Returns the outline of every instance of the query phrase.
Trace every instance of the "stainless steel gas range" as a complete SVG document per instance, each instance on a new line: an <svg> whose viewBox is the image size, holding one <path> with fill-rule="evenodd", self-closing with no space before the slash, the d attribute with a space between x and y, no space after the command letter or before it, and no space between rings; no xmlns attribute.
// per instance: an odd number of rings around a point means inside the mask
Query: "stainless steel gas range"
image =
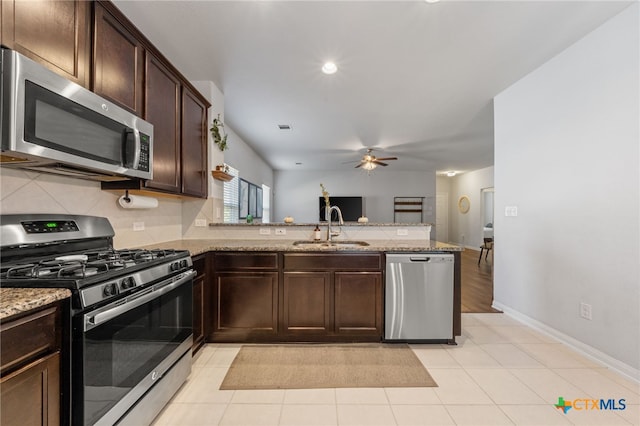
<svg viewBox="0 0 640 426"><path fill-rule="evenodd" d="M87 216L48 214L23 214L0 216L0 285L4 287L49 287L70 289L72 293L71 309L70 370L71 379L66 390L70 395L71 418L67 420L74 425L148 425L182 384L191 370L192 320L192 283L195 274L189 252L174 250L117 250L113 248L114 229L106 218Z"/></svg>

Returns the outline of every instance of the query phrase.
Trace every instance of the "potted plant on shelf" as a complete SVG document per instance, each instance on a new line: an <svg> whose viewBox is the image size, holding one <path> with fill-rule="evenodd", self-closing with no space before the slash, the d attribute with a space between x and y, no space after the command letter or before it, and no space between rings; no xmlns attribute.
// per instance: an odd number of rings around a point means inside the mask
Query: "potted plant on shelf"
<svg viewBox="0 0 640 426"><path fill-rule="evenodd" d="M214 139L214 142L218 147L221 151L225 151L228 147L227 142L227 135L224 129L224 124L220 117L220 114L218 114L217 118L214 119L210 130Z"/></svg>

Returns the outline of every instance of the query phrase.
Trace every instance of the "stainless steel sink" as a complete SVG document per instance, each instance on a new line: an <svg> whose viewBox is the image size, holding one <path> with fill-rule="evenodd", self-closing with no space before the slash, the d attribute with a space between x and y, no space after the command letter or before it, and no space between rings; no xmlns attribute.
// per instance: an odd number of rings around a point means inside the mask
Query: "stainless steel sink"
<svg viewBox="0 0 640 426"><path fill-rule="evenodd" d="M362 241L333 241L329 242L325 241L312 241L302 240L293 242L293 245L302 248L317 248L317 249L338 247L347 248L356 248L369 246L369 243Z"/></svg>

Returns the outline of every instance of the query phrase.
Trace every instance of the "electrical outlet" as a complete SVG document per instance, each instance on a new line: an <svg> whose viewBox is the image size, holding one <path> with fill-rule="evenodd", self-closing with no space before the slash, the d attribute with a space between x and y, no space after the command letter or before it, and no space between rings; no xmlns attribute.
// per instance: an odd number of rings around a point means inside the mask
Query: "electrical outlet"
<svg viewBox="0 0 640 426"><path fill-rule="evenodd" d="M588 320L592 320L592 306L589 304L582 302L580 304L580 317Z"/></svg>
<svg viewBox="0 0 640 426"><path fill-rule="evenodd" d="M145 230L145 223L143 222L134 222L133 225L133 231L141 231Z"/></svg>
<svg viewBox="0 0 640 426"><path fill-rule="evenodd" d="M408 229L404 228L400 228L402 229L397 229L397 236L408 236Z"/></svg>
<svg viewBox="0 0 640 426"><path fill-rule="evenodd" d="M271 234L270 230L271 232L270 228L260 228L259 231L260 235L269 235Z"/></svg>
<svg viewBox="0 0 640 426"><path fill-rule="evenodd" d="M505 206L505 216L509 216L513 217L518 216L518 207L516 206Z"/></svg>
<svg viewBox="0 0 640 426"><path fill-rule="evenodd" d="M207 226L207 222L206 219L196 219L195 222L195 226L198 227L205 227Z"/></svg>
<svg viewBox="0 0 640 426"><path fill-rule="evenodd" d="M282 228L276 228L275 231L275 235L286 235L286 229Z"/></svg>

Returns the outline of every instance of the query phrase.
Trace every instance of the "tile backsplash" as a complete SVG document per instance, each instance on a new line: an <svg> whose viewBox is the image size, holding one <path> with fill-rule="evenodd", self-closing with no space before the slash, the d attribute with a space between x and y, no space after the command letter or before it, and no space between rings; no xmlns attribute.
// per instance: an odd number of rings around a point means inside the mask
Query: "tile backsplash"
<svg viewBox="0 0 640 426"><path fill-rule="evenodd" d="M158 196L159 206L153 209L124 209L118 205L118 198L125 192L113 191L101 191L99 182L67 178L62 176L5 168L0 168L0 214L23 213L56 213L101 216L108 218L115 230L114 244L116 248L132 247L179 239L183 238L184 233L197 218L207 219L207 223L213 221L209 213L213 211L213 199L206 200L194 199L185 200L174 197ZM133 224L144 222L144 230L133 232Z"/></svg>

